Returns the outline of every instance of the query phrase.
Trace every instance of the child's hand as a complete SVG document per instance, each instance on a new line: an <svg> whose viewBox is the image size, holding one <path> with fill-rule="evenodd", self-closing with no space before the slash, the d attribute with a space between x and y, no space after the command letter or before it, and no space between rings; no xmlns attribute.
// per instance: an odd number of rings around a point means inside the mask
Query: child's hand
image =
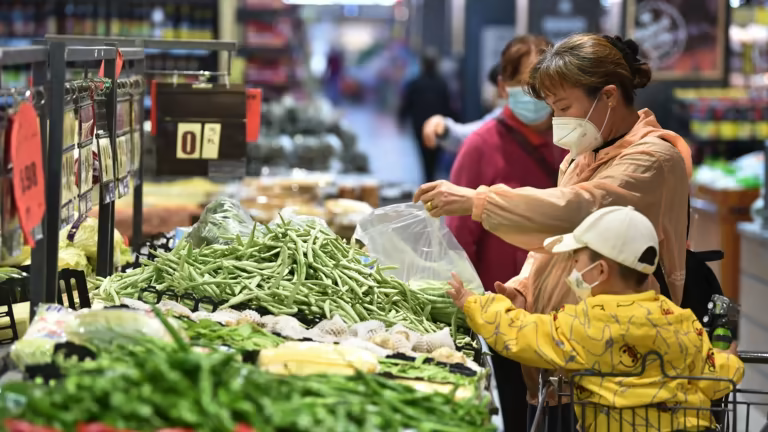
<svg viewBox="0 0 768 432"><path fill-rule="evenodd" d="M448 282L452 289L448 290L447 293L452 299L456 305L459 309L463 309L466 300L474 294L470 291L465 288L462 281L456 273L452 271L451 275L453 280Z"/></svg>

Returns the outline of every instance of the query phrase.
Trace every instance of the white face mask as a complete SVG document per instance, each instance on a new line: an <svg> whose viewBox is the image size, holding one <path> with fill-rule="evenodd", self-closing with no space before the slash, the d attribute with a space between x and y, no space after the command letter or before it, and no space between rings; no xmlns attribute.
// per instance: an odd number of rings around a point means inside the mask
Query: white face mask
<svg viewBox="0 0 768 432"><path fill-rule="evenodd" d="M553 142L558 146L570 151L572 156L575 157L581 154L599 147L603 142L601 134L606 124L610 114L611 107L609 106L603 126L600 130L590 121L588 120L597 103L598 97L595 101L586 118L560 117L554 117L552 121L553 129Z"/></svg>
<svg viewBox="0 0 768 432"><path fill-rule="evenodd" d="M599 261L594 263L582 271L580 272L574 268L570 274L565 279L566 283L572 290L579 300L579 301L583 301L591 295L591 289L601 282L599 281L591 285L587 284L582 277L583 274L588 271L599 263Z"/></svg>

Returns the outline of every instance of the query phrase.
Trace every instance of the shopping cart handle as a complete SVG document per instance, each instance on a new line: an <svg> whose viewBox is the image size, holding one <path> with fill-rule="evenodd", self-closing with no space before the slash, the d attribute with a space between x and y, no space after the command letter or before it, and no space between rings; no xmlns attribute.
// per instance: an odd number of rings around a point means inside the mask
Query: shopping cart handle
<svg viewBox="0 0 768 432"><path fill-rule="evenodd" d="M738 353L739 357L744 363L751 364L768 364L768 352L744 351L739 351Z"/></svg>

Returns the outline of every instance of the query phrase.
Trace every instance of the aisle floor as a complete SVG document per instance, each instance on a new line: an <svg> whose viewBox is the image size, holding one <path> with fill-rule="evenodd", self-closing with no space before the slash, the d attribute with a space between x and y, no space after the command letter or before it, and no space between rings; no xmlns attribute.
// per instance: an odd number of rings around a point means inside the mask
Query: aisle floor
<svg viewBox="0 0 768 432"><path fill-rule="evenodd" d="M372 176L381 182L403 183L416 186L422 183L423 171L420 162L420 156L414 139L409 130L399 128L393 114L382 112L372 106L362 105L345 105L341 110L343 124L357 134L359 148L368 156Z"/></svg>

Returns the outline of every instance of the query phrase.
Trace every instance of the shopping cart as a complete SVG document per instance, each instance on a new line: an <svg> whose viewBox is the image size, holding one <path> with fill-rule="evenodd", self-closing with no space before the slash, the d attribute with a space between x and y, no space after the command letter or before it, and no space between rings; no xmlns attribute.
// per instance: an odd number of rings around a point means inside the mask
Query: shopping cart
<svg viewBox="0 0 768 432"><path fill-rule="evenodd" d="M757 390L737 387L733 381L724 378L684 376L680 375L671 376L664 370L664 358L657 352L649 352L644 356L639 372L631 374L596 373L591 371L573 373L566 377L560 375L552 376L552 371L542 371L540 377L540 390L539 401L548 401L547 395L554 391L556 404L540 403L535 415L530 421L532 432L611 431L715 431L731 432L752 431L768 432L768 389ZM631 408L616 408L585 401L584 391L588 391L579 383L585 378L629 378L642 376L651 362L660 362L660 368L664 377L672 380L707 381L731 386L734 390L721 400L712 401L711 407L699 408L667 405L663 403ZM758 352L739 352L739 356L745 364L768 365L768 353ZM762 413L762 418L754 418ZM744 387L750 384L745 382Z"/></svg>

